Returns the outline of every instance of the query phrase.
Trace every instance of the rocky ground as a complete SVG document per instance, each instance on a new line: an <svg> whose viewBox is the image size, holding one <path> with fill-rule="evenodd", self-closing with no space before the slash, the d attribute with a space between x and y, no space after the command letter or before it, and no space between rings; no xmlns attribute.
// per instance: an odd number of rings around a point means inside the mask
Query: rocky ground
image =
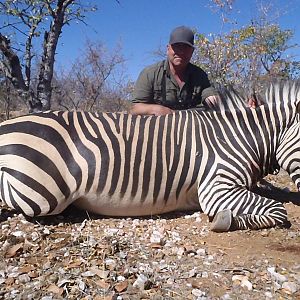
<svg viewBox="0 0 300 300"><path fill-rule="evenodd" d="M181 213L151 218L101 218L70 208L62 215L31 220L27 220L21 215L17 215L5 208L1 209L0 238L0 299L41 299L45 300L60 299L101 299L105 300L164 299L252 299L300 299L300 206L288 202L286 206L292 226L290 229L275 229L255 231L239 231L221 234L210 232L207 218L201 213ZM281 173L276 176L269 176L268 180L275 186L295 191L295 187L286 175ZM287 198L299 205L300 199L299 193L289 193Z"/></svg>

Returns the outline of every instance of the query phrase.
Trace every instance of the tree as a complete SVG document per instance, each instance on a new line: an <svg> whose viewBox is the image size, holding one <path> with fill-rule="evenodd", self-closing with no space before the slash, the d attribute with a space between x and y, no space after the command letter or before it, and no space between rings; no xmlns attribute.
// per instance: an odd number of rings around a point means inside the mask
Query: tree
<svg viewBox="0 0 300 300"><path fill-rule="evenodd" d="M222 35L211 35L210 39L201 34L196 34L196 46L194 62L207 70L212 80L215 82L223 84L233 83L245 85L267 75L280 75L284 77L290 78L294 76L296 70L291 67L296 67L297 63L293 60L285 56L286 51L295 46L288 43L293 35L292 31L288 30L282 30L278 25L270 24L262 26L256 24L252 24L247 26Z"/></svg>
<svg viewBox="0 0 300 300"><path fill-rule="evenodd" d="M194 62L198 65L203 67L209 74L213 82L223 85L231 84L240 85L252 91L255 89L255 83L264 80L269 80L274 77L293 78L299 74L300 70L300 63L293 57L288 55L288 50L298 46L297 44L291 44L290 41L294 33L288 29L282 29L277 23L269 21L269 14L266 12L271 8L268 6L262 6L260 15L246 26L239 28L235 25L229 32L221 34L212 34L207 37L200 33L196 33L196 48L194 58ZM222 11L222 21L227 20L224 13L232 9L232 5L234 1L216 1L214 3L218 9ZM233 25L237 22L231 22Z"/></svg>
<svg viewBox="0 0 300 300"><path fill-rule="evenodd" d="M54 70L54 62L57 45L63 26L70 23L75 20L84 22L85 14L89 11L97 10L95 6L88 5L83 3L79 0L6 0L0 2L0 15L6 16L6 20L0 28L0 50L4 57L0 67L19 94L30 106L31 111L50 110L51 102L53 72ZM41 55L39 59L39 69L35 78L33 78L32 61L34 56L33 49L35 39L42 39ZM24 40L24 43L12 43L11 38Z"/></svg>
<svg viewBox="0 0 300 300"><path fill-rule="evenodd" d="M80 57L76 59L76 63L74 63L69 71L56 76L54 99L57 102L58 106L68 110L81 110L94 111L92 110L117 111L124 110L124 100L127 98L130 91L130 82L126 81L124 74L124 64L125 60L121 52L121 46L117 45L115 49L108 50L101 42L92 42L88 41Z"/></svg>

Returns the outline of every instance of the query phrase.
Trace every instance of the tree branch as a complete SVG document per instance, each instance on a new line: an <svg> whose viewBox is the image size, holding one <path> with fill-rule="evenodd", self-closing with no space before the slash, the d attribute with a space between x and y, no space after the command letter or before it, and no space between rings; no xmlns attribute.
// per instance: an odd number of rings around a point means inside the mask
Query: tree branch
<svg viewBox="0 0 300 300"><path fill-rule="evenodd" d="M10 80L14 86L17 90L28 91L28 88L25 83L23 76L20 62L18 57L13 51L10 46L10 42L9 39L4 36L0 33L0 50L3 54L7 60L7 64L2 64L5 68L5 72L6 72Z"/></svg>
<svg viewBox="0 0 300 300"><path fill-rule="evenodd" d="M64 23L65 9L75 0L59 0L57 4L57 9L54 16L53 20L51 24L49 32L45 32L43 50L42 61L39 76L39 80L37 88L37 98L40 99L43 109L47 110L50 109L50 102L52 91L51 83L53 76L54 60L57 43Z"/></svg>

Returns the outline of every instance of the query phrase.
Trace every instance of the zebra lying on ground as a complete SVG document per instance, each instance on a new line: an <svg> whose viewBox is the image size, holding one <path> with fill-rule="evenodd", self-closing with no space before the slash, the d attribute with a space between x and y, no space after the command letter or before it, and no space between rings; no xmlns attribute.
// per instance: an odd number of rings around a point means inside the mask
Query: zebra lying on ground
<svg viewBox="0 0 300 300"><path fill-rule="evenodd" d="M48 112L25 116L4 122L0 125L0 198L9 206L29 216L40 216L60 213L72 203L81 208L99 214L113 216L131 216L154 215L177 210L190 210L201 209L212 221L211 229L215 231L268 228L274 226L288 226L287 213L282 203L254 194L251 189L259 180L279 166L288 172L300 192L300 82L287 82L272 84L265 92L265 104L255 109L241 106L238 95L233 92L226 93L224 108L209 111L195 110L181 111L161 117L149 116L135 116L120 113L56 112Z"/></svg>

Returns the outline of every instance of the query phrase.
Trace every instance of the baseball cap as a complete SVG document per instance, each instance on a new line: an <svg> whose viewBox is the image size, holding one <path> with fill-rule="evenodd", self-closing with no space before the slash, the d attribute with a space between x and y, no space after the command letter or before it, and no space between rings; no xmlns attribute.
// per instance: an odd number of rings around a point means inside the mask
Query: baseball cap
<svg viewBox="0 0 300 300"><path fill-rule="evenodd" d="M193 31L189 28L185 26L181 26L176 28L171 32L170 37L169 44L182 43L186 44L192 47L194 47L194 35Z"/></svg>

